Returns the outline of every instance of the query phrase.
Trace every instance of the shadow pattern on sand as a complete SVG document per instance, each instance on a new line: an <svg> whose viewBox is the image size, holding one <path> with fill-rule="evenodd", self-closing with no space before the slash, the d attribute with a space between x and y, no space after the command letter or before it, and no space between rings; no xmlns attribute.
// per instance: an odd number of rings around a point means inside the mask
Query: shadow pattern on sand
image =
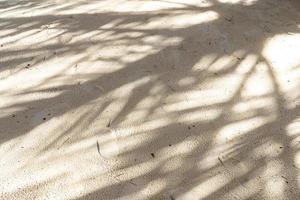
<svg viewBox="0 0 300 200"><path fill-rule="evenodd" d="M38 127L71 113L77 116L69 120L67 127L63 124L52 130L51 134L39 135L46 142L37 144L38 150L28 158L18 170L25 168L50 150L69 147L98 134L116 132L117 141L97 141L98 151L107 144L114 143L120 146L116 156L101 158L110 164L108 185L103 184L87 194L82 193L73 199L229 199L295 199L299 197L298 166L295 159L299 146L294 144L300 132L289 134L287 129L299 120L299 81L289 90L281 88L280 72L276 71L269 60L263 54L264 46L268 39L281 34L299 34L300 16L292 13L289 9L297 6L291 2L258 0L249 5L240 3L232 4L211 0L208 7L176 3L174 7L157 11L131 12L112 12L69 14L49 14L27 17L9 17L0 19L1 30L9 30L5 38L13 38L2 44L4 48L15 45L20 41L49 30L50 36L34 46L17 49L1 50L0 72L10 71L8 75L0 80L11 78L24 71L43 70L43 63L60 58L79 55L65 69L81 67L79 71L90 70L85 61L110 63L114 66L123 66L107 72L77 73L61 78L59 74L48 78L36 85L14 95L17 100L23 96L53 92L58 95L36 100L25 100L0 108L4 110L18 110L12 114L0 117L1 139L2 144L16 140L6 151L2 150L3 155L19 148L22 141L18 140ZM160 19L193 14L212 12L216 19L181 27L141 28L145 24L150 24ZM0 8L7 12L33 8L48 9L56 7L49 2L29 0L14 4L1 3ZM151 46L151 51L146 49L141 59L123 59L122 55L102 56L101 52L108 48L113 48L113 44L134 46L132 51L124 52L125 56L132 55L138 57L139 47ZM258 74L264 75L268 87L259 94L247 95L251 80ZM86 185L95 184L102 179L103 174L93 174L78 180ZM81 2L57 6L57 11L73 8L80 5ZM278 194L267 193L270 182L280 187ZM244 111L236 112L237 106L250 104ZM85 132L92 126L99 128L91 135ZM30 119L38 112L42 113L39 121ZM48 83L61 82L69 82L47 88ZM95 138L92 146L86 147L93 149L98 157ZM64 154L74 158L80 150ZM57 177L51 177L53 182L67 175L62 174ZM229 130L230 134L224 139L221 133ZM289 73L299 70L299 66L294 66ZM115 112L111 119L105 112ZM93 54L86 53L94 45ZM281 166L273 175L274 166ZM252 125L244 130L243 123ZM167 39L174 39L174 43L167 43ZM86 39L70 40L82 36ZM3 195L8 198L14 192ZM292 102L286 97L293 96ZM151 42L151 38L156 38L155 42ZM118 97L114 93L121 93ZM136 119L134 115L141 116Z"/></svg>

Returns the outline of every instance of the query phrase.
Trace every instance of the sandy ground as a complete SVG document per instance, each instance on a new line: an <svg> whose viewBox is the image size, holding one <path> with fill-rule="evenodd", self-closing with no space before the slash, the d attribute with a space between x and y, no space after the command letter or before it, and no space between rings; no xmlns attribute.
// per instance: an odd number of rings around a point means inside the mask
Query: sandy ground
<svg viewBox="0 0 300 200"><path fill-rule="evenodd" d="M6 200L49 199L141 200L146 199L165 200L300 200L300 4L298 0L104 0L22 0L0 0L0 199Z"/></svg>

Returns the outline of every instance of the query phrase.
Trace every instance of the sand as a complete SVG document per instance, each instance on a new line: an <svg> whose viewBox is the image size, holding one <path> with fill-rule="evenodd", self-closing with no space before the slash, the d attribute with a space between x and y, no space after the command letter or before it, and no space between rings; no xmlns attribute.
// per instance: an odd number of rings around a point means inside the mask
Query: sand
<svg viewBox="0 0 300 200"><path fill-rule="evenodd" d="M22 0L0 0L0 200L44 200L61 199L84 200L88 199L103 200L142 200L146 199L165 200L300 200L300 3L296 0L105 0Z"/></svg>

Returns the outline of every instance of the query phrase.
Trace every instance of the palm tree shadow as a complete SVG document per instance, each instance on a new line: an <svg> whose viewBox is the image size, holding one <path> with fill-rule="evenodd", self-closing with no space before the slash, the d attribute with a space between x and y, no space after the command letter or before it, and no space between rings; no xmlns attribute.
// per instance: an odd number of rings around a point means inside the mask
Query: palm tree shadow
<svg viewBox="0 0 300 200"><path fill-rule="evenodd" d="M60 133L40 149L40 154L61 143L68 136L73 137L76 127L85 126L95 123L96 119L117 99L108 97L112 92L125 88L129 85L134 86L126 97L119 99L124 104L110 120L109 127L112 131L122 129L127 126L142 126L155 120L168 122L156 128L147 129L128 136L122 136L118 141L124 147L117 157L112 159L122 163L112 173L114 183L83 196L77 199L95 199L99 198L114 199L125 197L142 192L156 180L163 180L163 185L160 190L146 197L152 199L181 197L188 199L196 196L188 196L192 190L196 190L199 185L205 187L213 182L215 177L226 181L208 194L202 194L203 199L240 198L238 199L259 198L263 193L255 189L247 196L247 187L263 173L270 161L267 155L257 158L251 158L254 151L270 141L279 143L286 147L278 157L284 164L283 172L288 172L288 175L281 175L290 180L288 188L293 188L292 192L285 193L286 197L292 199L297 197L297 184L291 175L298 173L293 164L296 150L287 150L292 140L284 130L290 123L298 117L299 108L289 109L285 107L284 93L280 91L278 80L270 65L262 53L265 41L276 34L300 32L295 23L285 26L281 25L289 21L285 14L275 13L280 20L269 23L265 22L273 18L266 12L256 9L260 7L268 7L267 3L260 1L248 6L241 4L228 4L211 1L213 6L207 8L193 7L165 10L161 13L123 14L110 13L91 15L87 14L71 15L77 22L68 24L61 23L59 27L67 33L87 33L98 28L117 36L124 33L137 32L142 35L132 40L142 39L153 35L165 38L181 38L180 42L174 45L169 45L136 61L126 63L123 68L104 74L99 74L85 82L61 87L59 95L41 100L16 103L2 109L23 108L13 116L29 115L50 105L59 108L46 119L52 120L101 99L106 99L105 104L101 104L99 109L91 114L87 112L78 117L67 131ZM248 81L258 70L259 62L266 66L273 88L268 98L276 99L275 110L278 109L278 116L270 122L265 123L222 145L215 145L220 130L229 125L260 117L265 117L270 114L267 108L254 108L247 112L238 115L232 111L237 104L244 101L243 92ZM210 92L209 83L218 85L223 79L230 78L239 70L241 65L249 55L256 55L257 59L247 72L239 76L240 80L232 91L229 99L223 99L209 103L201 99L195 99L206 104L187 108L172 109L172 105L192 102L190 93L200 88ZM218 13L218 18L211 21L182 28L159 28L154 30L129 28L122 28L133 23L139 25L162 17L176 15L180 13L193 13L211 11ZM56 21L62 17L45 16L28 19L7 19L8 27L15 27L34 21L34 25L14 33L12 35ZM85 42L77 44L66 44L62 46L45 46L62 54L80 54L91 44ZM42 119L26 125L26 129L9 130L0 141L4 143L29 132L46 122ZM152 169L130 178L117 173L133 173L129 170L150 162L156 162ZM185 116L215 110L220 113L212 120L190 119ZM0 119L0 126L8 130L15 117L5 116ZM218 150L211 156L213 160L211 166L201 168L217 146L224 149L222 153ZM132 122L130 118L133 112L140 110L146 113L142 118ZM190 152L171 153L182 145L192 145ZM241 174L235 173L237 166L242 166L251 161L251 166ZM208 66L197 66L208 55L215 56ZM141 106L146 99L157 96L156 100L146 108ZM120 19L115 28L101 28L106 24ZM260 14L261 23L252 20L251 11ZM169 152L172 156L159 159L163 151ZM137 146L131 146L129 140L141 140ZM181 165L168 171L168 166L177 162ZM80 181L87 183L94 181L97 177L91 177ZM94 25L86 22L97 18L102 19ZM42 92L52 88L41 90L30 90L24 93ZM259 183L261 188L267 181L263 179ZM79 139L74 138L69 141L75 144ZM207 35L212 30L216 31L216 35ZM43 55L46 49L36 49ZM222 62L228 58L230 62ZM22 59L16 62L24 63ZM103 91L96 87L100 85ZM101 44L102 41L93 41ZM145 135L150 135L144 140Z"/></svg>

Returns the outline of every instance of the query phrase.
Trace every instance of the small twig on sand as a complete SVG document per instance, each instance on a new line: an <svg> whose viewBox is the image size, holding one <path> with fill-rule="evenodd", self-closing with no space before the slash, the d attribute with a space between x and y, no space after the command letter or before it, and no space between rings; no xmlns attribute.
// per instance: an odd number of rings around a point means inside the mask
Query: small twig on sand
<svg viewBox="0 0 300 200"><path fill-rule="evenodd" d="M225 167L224 163L223 162L219 156L218 159L220 161L221 165ZM227 169L227 168L226 167L226 169Z"/></svg>
<svg viewBox="0 0 300 200"><path fill-rule="evenodd" d="M136 184L131 181L129 181L129 183L135 186L137 186L137 184Z"/></svg>
<svg viewBox="0 0 300 200"><path fill-rule="evenodd" d="M97 150L98 152L101 157L100 149L98 141L96 142Z"/></svg>

